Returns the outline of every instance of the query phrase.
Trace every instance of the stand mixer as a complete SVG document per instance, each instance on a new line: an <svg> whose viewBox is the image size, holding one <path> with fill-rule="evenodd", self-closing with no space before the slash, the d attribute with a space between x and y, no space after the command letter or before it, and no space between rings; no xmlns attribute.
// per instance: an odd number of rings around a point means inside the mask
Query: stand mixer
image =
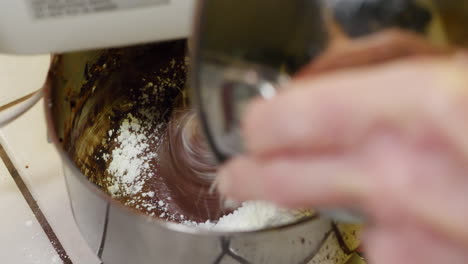
<svg viewBox="0 0 468 264"><path fill-rule="evenodd" d="M166 42L172 49L161 48L159 44L129 48L103 49L124 45L184 38L189 35L192 16L192 4L182 1L136 1L131 4L126 1L107 1L114 4L88 15L79 15L88 10L82 6L76 11L51 12L40 13L39 2L0 2L0 10L12 9L21 12L20 16L7 15L0 18L0 32L8 37L0 39L0 52L28 53L45 52L67 52L54 57L50 74L45 86L46 110L51 135L64 160L65 175L76 220L87 241L103 261L110 263L149 263L155 259L168 263L305 263L315 259L329 245L345 257L332 263L341 263L354 253L359 244L353 232L327 218L312 216L290 225L253 232L203 232L136 213L118 203L97 186L90 176L101 167L90 158L110 124L100 118L114 107L123 107L118 100L109 102L124 90L112 88L112 81L121 80L120 74L126 69L155 63L144 59L149 54L165 58L162 51L182 57L181 41ZM448 23L444 12L459 13L451 19L460 19L466 11L450 1L371 0L295 1L268 1L200 0L195 18L194 33L190 41L192 71L189 84L199 118L194 126L189 126L194 135L200 132L205 136L210 155L203 172L213 178L213 167L243 151L239 125L245 105L255 97L270 98L304 68L314 74L346 67L366 65L404 56L441 52L450 44L462 43L464 39L456 32L447 32ZM359 214L348 210L320 210L333 219L355 222L362 220ZM16 24L29 31L15 31L1 27L26 16L31 17ZM39 94L21 104L21 112L26 110L43 94ZM42 40L36 45L30 40L40 35ZM174 136L185 134L176 126ZM71 31L82 28L83 33L77 34ZM101 127L86 127L95 122ZM180 252L170 252L175 248L181 247ZM181 118L184 124L192 119ZM389 35L388 41L379 41ZM86 51L92 48L102 49Z"/></svg>

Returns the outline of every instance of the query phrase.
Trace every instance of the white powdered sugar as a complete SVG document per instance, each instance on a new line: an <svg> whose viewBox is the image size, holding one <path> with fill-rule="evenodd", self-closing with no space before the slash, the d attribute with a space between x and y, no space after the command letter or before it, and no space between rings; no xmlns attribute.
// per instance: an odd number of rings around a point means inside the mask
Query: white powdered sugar
<svg viewBox="0 0 468 264"><path fill-rule="evenodd" d="M135 117L130 113L121 123L119 130L117 131L118 135L114 140L120 145L111 151L111 160L106 171L113 176L112 181L113 184L108 186L108 191L112 196L121 195L134 195L141 191L144 184L144 180L141 175L144 170L149 169L148 160L154 157L155 154L142 155L147 149L149 147L146 136L141 132L142 126L140 120ZM111 131L108 135L112 135Z"/></svg>
<svg viewBox="0 0 468 264"><path fill-rule="evenodd" d="M192 221L185 221L183 224L190 226L213 231L249 231L287 224L295 221L304 216L295 211L282 209L270 203L262 201L248 201L243 203L240 207L230 214L223 216L216 222L196 223Z"/></svg>
<svg viewBox="0 0 468 264"><path fill-rule="evenodd" d="M232 213L221 218L219 220L214 227L215 230L243 230L260 229L269 226L274 226L286 224L296 220L297 216L291 211L282 209L270 203L259 201L252 201L248 202L244 202L241 207L236 210Z"/></svg>

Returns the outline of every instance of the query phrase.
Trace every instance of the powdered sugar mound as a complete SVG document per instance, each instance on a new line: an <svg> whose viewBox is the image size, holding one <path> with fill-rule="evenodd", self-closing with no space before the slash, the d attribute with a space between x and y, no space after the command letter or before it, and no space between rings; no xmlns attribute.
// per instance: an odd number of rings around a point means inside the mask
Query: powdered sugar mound
<svg viewBox="0 0 468 264"><path fill-rule="evenodd" d="M236 210L232 213L221 218L219 220L213 229L227 231L260 229L269 226L273 226L285 224L294 221L297 217L290 211L281 209L274 205L266 202L258 201L252 201L248 202L244 202L241 207Z"/></svg>
<svg viewBox="0 0 468 264"><path fill-rule="evenodd" d="M129 113L125 119L121 123L116 140L120 146L112 150L111 155L111 160L106 171L110 174L114 176L112 184L108 186L108 191L112 196L127 195L133 195L138 193L142 188L144 184L144 180L141 176L143 170L149 168L149 164L146 162L149 157L143 158L139 156L146 151L149 146L146 142L147 140L146 136L141 132L142 126L139 119Z"/></svg>
<svg viewBox="0 0 468 264"><path fill-rule="evenodd" d="M283 225L293 222L304 216L295 211L282 209L270 203L261 201L249 201L243 203L239 208L230 214L222 217L215 223L208 221L204 223L196 223L192 221L185 221L183 224L190 226L213 231L248 231L262 229L268 227Z"/></svg>

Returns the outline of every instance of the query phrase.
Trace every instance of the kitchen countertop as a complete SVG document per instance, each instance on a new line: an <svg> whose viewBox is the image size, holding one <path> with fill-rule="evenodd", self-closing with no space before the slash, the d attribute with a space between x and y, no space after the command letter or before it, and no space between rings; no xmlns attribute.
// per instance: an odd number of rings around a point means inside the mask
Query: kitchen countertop
<svg viewBox="0 0 468 264"><path fill-rule="evenodd" d="M42 99L38 104L19 118L0 128L0 209L2 213L0 221L0 262L7 264L39 264L76 263L97 264L101 261L95 256L81 236L72 216L65 185L60 158L53 145L48 142ZM10 56L0 55L0 107L39 89L44 81L46 76L50 60L50 55L32 56Z"/></svg>

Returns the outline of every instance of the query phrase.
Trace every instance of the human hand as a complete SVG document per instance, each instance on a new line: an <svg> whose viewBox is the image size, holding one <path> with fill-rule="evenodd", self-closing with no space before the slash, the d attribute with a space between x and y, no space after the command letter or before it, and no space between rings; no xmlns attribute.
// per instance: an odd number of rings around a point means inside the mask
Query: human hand
<svg viewBox="0 0 468 264"><path fill-rule="evenodd" d="M236 200L270 200L282 206L294 208L334 206L359 208L368 218L368 225L363 239L370 262L383 264L406 263L468 263L468 126L468 75L465 71L468 61L464 55L408 59L371 67L365 67L317 76L302 77L272 100L254 102L246 112L243 131L247 153L228 162L222 169L218 179L220 192L229 198Z"/></svg>

